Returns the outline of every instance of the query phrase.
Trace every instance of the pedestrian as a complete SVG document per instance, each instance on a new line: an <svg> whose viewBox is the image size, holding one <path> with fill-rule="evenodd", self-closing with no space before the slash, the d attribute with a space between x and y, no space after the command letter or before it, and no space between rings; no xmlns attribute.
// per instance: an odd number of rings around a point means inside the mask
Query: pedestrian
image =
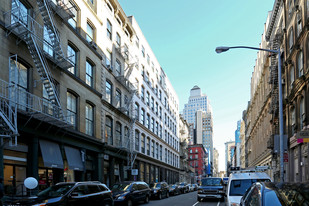
<svg viewBox="0 0 309 206"><path fill-rule="evenodd" d="M2 200L2 199L4 195L4 189L2 181L3 183L3 177L0 177L0 206L2 206L3 205Z"/></svg>

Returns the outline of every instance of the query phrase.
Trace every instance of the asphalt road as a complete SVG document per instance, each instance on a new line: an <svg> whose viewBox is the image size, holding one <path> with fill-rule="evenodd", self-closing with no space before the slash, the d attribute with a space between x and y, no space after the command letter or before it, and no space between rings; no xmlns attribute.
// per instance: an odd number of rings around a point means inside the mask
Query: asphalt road
<svg viewBox="0 0 309 206"><path fill-rule="evenodd" d="M204 205L211 206L223 206L226 204L225 203L215 199L211 200L206 200L202 202L198 202L197 199L197 192L195 191L196 192L192 192L175 196L170 196L169 198L165 198L161 200L154 199L154 201L152 198L148 204L138 204L141 206L200 206Z"/></svg>

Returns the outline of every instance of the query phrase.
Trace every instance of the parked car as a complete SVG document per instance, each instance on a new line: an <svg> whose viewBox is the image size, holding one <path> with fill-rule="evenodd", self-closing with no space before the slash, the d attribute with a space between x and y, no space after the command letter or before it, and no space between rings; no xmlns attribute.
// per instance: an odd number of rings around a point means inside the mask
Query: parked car
<svg viewBox="0 0 309 206"><path fill-rule="evenodd" d="M224 188L224 184L222 178L214 177L209 177L207 178L203 178L201 181L200 187L198 188L197 199L198 201L202 201L206 199L207 198L216 198L221 200L222 202L224 199L225 193Z"/></svg>
<svg viewBox="0 0 309 206"><path fill-rule="evenodd" d="M231 173L229 179L229 180L226 191L227 205L227 206L238 205L240 204L240 200L247 190L253 183L258 182L271 182L271 180L269 176L264 172L238 172L236 173Z"/></svg>
<svg viewBox="0 0 309 206"><path fill-rule="evenodd" d="M169 196L169 188L167 183L165 182L157 182L159 183L155 183L150 185L151 191L151 197L154 198L162 199L164 197L168 198Z"/></svg>
<svg viewBox="0 0 309 206"><path fill-rule="evenodd" d="M169 194L172 195L177 195L181 194L181 192L178 185L176 184L172 184L174 185L169 185Z"/></svg>
<svg viewBox="0 0 309 206"><path fill-rule="evenodd" d="M147 183L139 181L140 182L128 181L124 181L126 182L117 183L112 186L112 192L115 204L124 204L130 206L140 201L147 203L149 202L150 195L150 189Z"/></svg>
<svg viewBox="0 0 309 206"><path fill-rule="evenodd" d="M223 181L226 186L228 183L229 178L227 177L223 177Z"/></svg>
<svg viewBox="0 0 309 206"><path fill-rule="evenodd" d="M193 192L194 190L194 185L192 184L188 184L189 190L189 192Z"/></svg>
<svg viewBox="0 0 309 206"><path fill-rule="evenodd" d="M279 206L284 205L282 206L293 205L309 205L309 182L299 183L283 183L261 182L256 182L249 188L241 199L240 205L245 206L253 205L268 206Z"/></svg>
<svg viewBox="0 0 309 206"><path fill-rule="evenodd" d="M181 193L185 193L189 192L189 187L187 183L186 182L182 182L178 184L180 189Z"/></svg>
<svg viewBox="0 0 309 206"><path fill-rule="evenodd" d="M66 182L62 183L59 183L53 186L49 187L44 190L40 192L34 198L33 196L25 199L17 200L7 205L19 205L23 206L38 205L42 205L46 206L53 205L79 206L91 205L96 206L102 206L100 205L109 206L113 206L113 200L111 192L106 185L99 182Z"/></svg>

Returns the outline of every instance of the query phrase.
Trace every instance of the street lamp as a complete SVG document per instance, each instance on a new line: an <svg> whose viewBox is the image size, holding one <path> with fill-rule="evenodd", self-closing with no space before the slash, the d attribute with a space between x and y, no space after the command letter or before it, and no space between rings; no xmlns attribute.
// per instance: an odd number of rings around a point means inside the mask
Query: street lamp
<svg viewBox="0 0 309 206"><path fill-rule="evenodd" d="M283 151L283 112L282 93L282 87L281 80L282 76L281 72L281 55L280 48L279 46L278 50L273 50L260 48L244 46L236 46L232 47L220 46L222 47L218 47L214 50L218 53L220 53L228 51L230 49L235 49L239 48L256 50L269 52L272 53L278 54L278 74L279 94L279 128L280 148L280 181L283 182L284 182L284 170Z"/></svg>

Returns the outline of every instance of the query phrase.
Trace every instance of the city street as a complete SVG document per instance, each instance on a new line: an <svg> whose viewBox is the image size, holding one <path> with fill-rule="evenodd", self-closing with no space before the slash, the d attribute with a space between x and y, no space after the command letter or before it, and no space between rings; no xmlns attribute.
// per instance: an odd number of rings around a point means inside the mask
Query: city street
<svg viewBox="0 0 309 206"><path fill-rule="evenodd" d="M197 192L195 191L196 192L192 192L185 194L183 194L175 196L170 196L169 198L165 198L161 200L153 199L147 204L141 204L139 205L148 206L192 206L200 206L204 205L211 206L223 206L226 204L223 202L218 201L220 200L209 200L202 202L198 202L197 199Z"/></svg>

